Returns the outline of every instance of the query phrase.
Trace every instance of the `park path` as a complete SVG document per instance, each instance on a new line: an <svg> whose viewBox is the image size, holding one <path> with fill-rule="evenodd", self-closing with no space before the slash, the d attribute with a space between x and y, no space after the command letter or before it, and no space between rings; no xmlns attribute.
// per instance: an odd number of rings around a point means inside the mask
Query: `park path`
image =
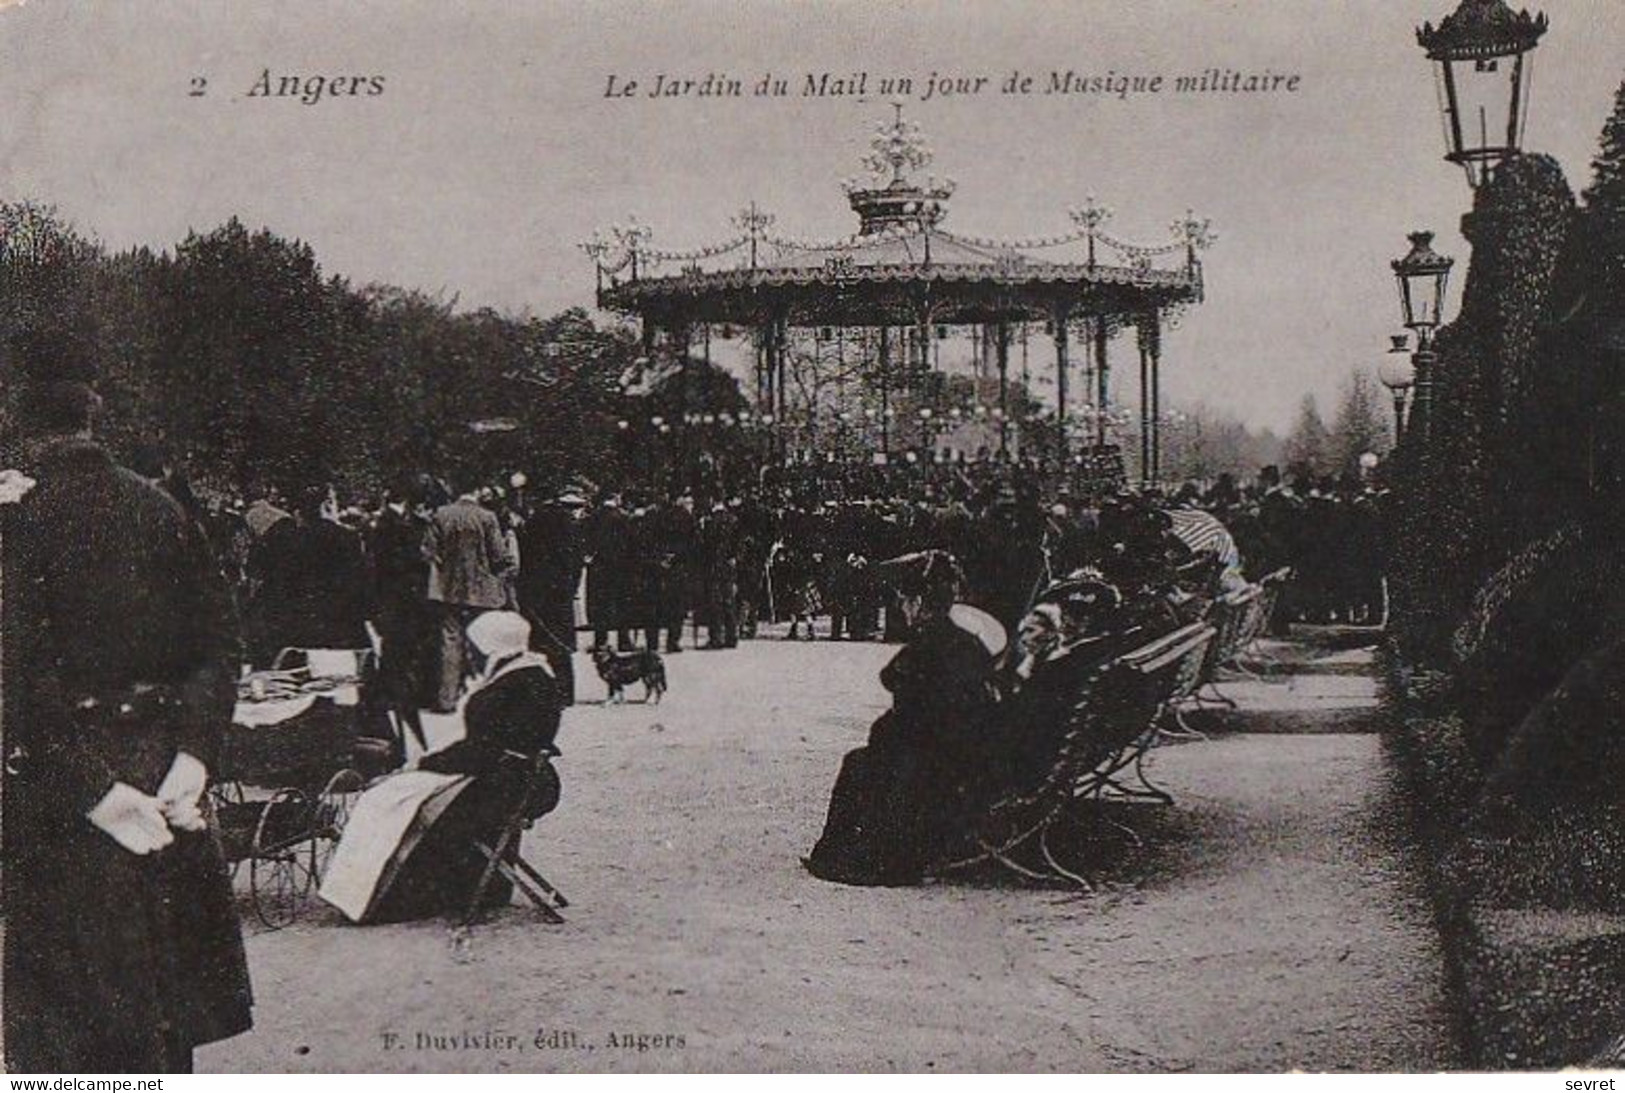
<svg viewBox="0 0 1625 1093"><path fill-rule="evenodd" d="M199 1054L203 1070L1004 1070L1033 1071L1436 1070L1454 1063L1434 934L1400 840L1377 736L1369 734L1373 688L1347 653L1279 682L1235 686L1244 711L1213 739L1157 749L1149 769L1179 802L1145 823L1146 845L1112 868L1097 892L1083 896L1016 886L935 885L915 890L856 889L813 881L797 862L817 836L834 771L885 701L874 676L890 650L876 645L758 642L729 653L688 652L668 660L673 689L663 706L578 707L561 735L564 803L532 836L531 855L573 900L567 925L549 928L515 907L457 948L442 923L352 929L319 912L295 928L249 938L258 1003L256 1030Z"/></svg>

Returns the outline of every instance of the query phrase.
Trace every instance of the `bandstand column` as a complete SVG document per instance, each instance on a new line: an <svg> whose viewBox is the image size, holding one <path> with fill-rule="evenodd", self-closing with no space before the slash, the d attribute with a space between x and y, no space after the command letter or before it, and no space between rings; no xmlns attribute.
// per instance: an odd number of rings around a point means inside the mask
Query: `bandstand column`
<svg viewBox="0 0 1625 1093"><path fill-rule="evenodd" d="M678 368L679 400L681 411L685 418L693 409L693 386L691 370L690 351L692 343L692 327L686 323L678 322L668 327L667 338L668 345L675 357Z"/></svg>
<svg viewBox="0 0 1625 1093"><path fill-rule="evenodd" d="M1057 404L1056 418L1060 451L1064 455L1068 449L1067 428L1067 387L1069 367L1069 337L1068 332L1069 310L1064 306L1056 309L1053 320L1054 340L1056 356Z"/></svg>
<svg viewBox="0 0 1625 1093"><path fill-rule="evenodd" d="M784 434L784 418L787 405L786 376L786 366L788 335L788 323L785 317L781 316L776 320L774 341L775 349L775 386L777 401L775 412L776 429L781 438Z"/></svg>
<svg viewBox="0 0 1625 1093"><path fill-rule="evenodd" d="M890 327L883 324L880 328L878 361L881 399L880 424L881 430L881 452L889 457L890 445L889 422L890 400Z"/></svg>
<svg viewBox="0 0 1625 1093"><path fill-rule="evenodd" d="M1150 337L1146 332L1146 321L1142 317L1136 330L1139 347L1139 484L1150 487Z"/></svg>
<svg viewBox="0 0 1625 1093"><path fill-rule="evenodd" d="M1159 484L1161 480L1160 459L1161 455L1160 432L1162 416L1160 409L1160 313L1155 318L1150 330L1151 417L1152 434L1151 453L1152 481Z"/></svg>
<svg viewBox="0 0 1625 1093"><path fill-rule="evenodd" d="M756 339L757 347L756 408L758 415L770 412L772 404L772 350L773 324L769 319L758 326Z"/></svg>
<svg viewBox="0 0 1625 1093"><path fill-rule="evenodd" d="M1102 315L1095 320L1094 335L1097 390L1096 395L1097 422L1096 437L1096 447L1104 447L1106 440L1106 416L1109 410L1109 374L1110 368L1108 356L1109 338L1109 327L1106 317Z"/></svg>
<svg viewBox="0 0 1625 1093"><path fill-rule="evenodd" d="M999 449L1001 454L1008 454L1009 407L1008 402L1008 358L1010 335L1008 322L1000 321L996 328L996 356L997 362L1000 418L999 423Z"/></svg>
<svg viewBox="0 0 1625 1093"><path fill-rule="evenodd" d="M933 331L931 325L932 312L929 304L925 304L918 312L915 331L916 349L916 359L913 366L913 376L910 389L919 390L925 388L925 378L931 370L931 359Z"/></svg>

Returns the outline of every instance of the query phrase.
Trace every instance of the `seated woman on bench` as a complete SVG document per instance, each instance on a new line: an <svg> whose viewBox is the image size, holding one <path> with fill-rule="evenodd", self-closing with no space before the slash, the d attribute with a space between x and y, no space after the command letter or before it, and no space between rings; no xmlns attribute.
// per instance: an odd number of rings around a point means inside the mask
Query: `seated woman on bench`
<svg viewBox="0 0 1625 1093"><path fill-rule="evenodd" d="M419 758L405 770L372 784L358 802L324 878L320 895L357 922L397 922L464 910L486 864L475 840L490 845L524 793L538 754L552 749L563 709L561 691L544 657L529 650L530 624L515 612L491 611L476 617L467 628L468 643L481 667L463 706L464 738ZM511 884L497 876L486 891L490 905L505 905L511 897Z"/></svg>
<svg viewBox="0 0 1625 1093"><path fill-rule="evenodd" d="M1004 681L1005 699L999 710L996 767L1005 790L1018 792L1040 785L1054 762L1062 742L1073 723L1073 713L1093 673L1142 639L1141 632L1124 613L1122 598L1114 586L1087 572L1073 575L1046 589L1021 623L1016 658Z"/></svg>
<svg viewBox="0 0 1625 1093"><path fill-rule="evenodd" d="M859 885L908 885L922 882L927 865L958 835L990 790L986 764L986 726L995 702L995 660L1006 644L1002 629L989 615L954 603L961 584L957 562L943 551L929 551L881 563L880 575L894 577L913 635L882 671L879 679L893 697L892 707L873 724L867 745L847 754L833 790L824 832L804 865L820 879Z"/></svg>

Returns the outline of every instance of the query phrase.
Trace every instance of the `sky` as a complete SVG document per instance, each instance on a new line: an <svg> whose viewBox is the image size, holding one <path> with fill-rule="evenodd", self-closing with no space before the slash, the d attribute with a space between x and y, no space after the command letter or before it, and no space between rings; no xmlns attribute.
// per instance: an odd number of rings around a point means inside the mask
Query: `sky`
<svg viewBox="0 0 1625 1093"><path fill-rule="evenodd" d="M467 306L543 314L593 302L593 267L577 246L597 228L636 214L662 247L684 248L733 235L729 217L755 200L787 235L833 237L855 229L838 182L857 172L873 124L891 114L883 98L609 99L607 82L727 74L752 86L767 72L799 82L805 72L988 76L993 87L1012 71L1183 75L1212 67L1302 75L1296 93L1265 96L971 96L906 103L937 153L930 170L958 181L946 228L978 236L1033 237L1068 230L1066 210L1092 193L1114 210L1113 234L1158 245L1187 207L1213 220L1220 241L1205 257L1207 300L1164 339L1165 397L1176 406L1203 403L1259 426L1288 429L1306 392L1330 415L1351 370L1374 367L1399 321L1390 261L1404 252L1406 231L1436 229L1440 251L1468 258L1458 225L1471 197L1461 170L1445 163L1432 72L1414 38L1415 25L1448 13L1455 0L806 0L512 3L380 0L0 0L0 200L43 200L109 247L166 247L233 217L311 243L327 273L441 292ZM1617 0L1546 0L1552 28L1536 54L1527 148L1556 155L1579 191L1625 70L1625 4ZM248 97L265 74L382 78L383 92L319 100Z"/></svg>

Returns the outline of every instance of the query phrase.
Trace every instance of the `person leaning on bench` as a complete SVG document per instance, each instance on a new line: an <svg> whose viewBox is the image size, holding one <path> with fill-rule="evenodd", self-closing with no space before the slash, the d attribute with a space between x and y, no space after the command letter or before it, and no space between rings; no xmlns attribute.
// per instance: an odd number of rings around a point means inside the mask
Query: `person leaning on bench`
<svg viewBox="0 0 1625 1093"><path fill-rule="evenodd" d="M922 882L928 864L957 837L992 788L986 775L987 724L995 705L995 659L1004 646L1002 630L988 615L954 604L961 585L958 565L946 552L929 551L881 563L880 572L894 579L913 636L881 672L880 680L893 697L892 707L873 724L867 745L846 755L833 790L823 834L803 864L820 879L856 885L910 885Z"/></svg>

